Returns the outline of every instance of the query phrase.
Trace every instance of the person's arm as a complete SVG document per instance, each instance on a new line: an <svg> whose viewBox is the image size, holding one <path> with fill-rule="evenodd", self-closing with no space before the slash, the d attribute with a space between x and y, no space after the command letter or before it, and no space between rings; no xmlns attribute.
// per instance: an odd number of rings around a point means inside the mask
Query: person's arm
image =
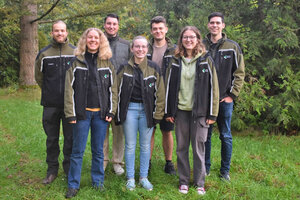
<svg viewBox="0 0 300 200"><path fill-rule="evenodd" d="M209 114L207 118L207 124L210 124L215 122L217 118L219 109L219 87L217 74L213 60L210 56L207 57L210 70L210 76L211 82L210 80L211 85L210 85L212 93L211 91L210 95L212 95L209 97L211 101L209 110Z"/></svg>
<svg viewBox="0 0 300 200"><path fill-rule="evenodd" d="M75 108L75 103L73 99L74 93L73 87L72 86L72 82L74 77L73 66L75 66L74 61L71 65L71 67L66 71L65 84L64 103L64 110L65 116L68 122L71 123L76 123L76 116L74 108Z"/></svg>
<svg viewBox="0 0 300 200"><path fill-rule="evenodd" d="M42 57L40 53L39 53L36 58L35 61L35 79L40 88L42 88L43 76L43 74L41 70L42 66L41 65L41 58L42 60L41 56Z"/></svg>
<svg viewBox="0 0 300 200"><path fill-rule="evenodd" d="M241 50L239 46L235 46L236 57L233 63L234 63L233 68L232 70L234 71L233 74L234 79L233 80L231 89L228 95L234 100L239 94L242 88L244 82L245 74L245 67L243 55ZM224 99L224 101L228 102L228 99Z"/></svg>

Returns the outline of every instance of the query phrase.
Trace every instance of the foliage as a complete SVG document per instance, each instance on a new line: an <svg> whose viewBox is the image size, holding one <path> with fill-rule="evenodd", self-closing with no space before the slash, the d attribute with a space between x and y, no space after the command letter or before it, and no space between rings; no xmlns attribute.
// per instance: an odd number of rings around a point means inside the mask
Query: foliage
<svg viewBox="0 0 300 200"><path fill-rule="evenodd" d="M263 1L245 0L227 1L189 0L185 1L173 0L162 1L158 0L118 0L114 1L104 0L76 0L72 1L62 0L52 12L39 22L39 48L45 47L50 39L51 21L59 19L65 20L68 26L69 38L72 44L76 44L80 36L85 29L92 26L102 28L104 16L112 11L120 16L120 37L130 40L137 35L143 35L151 39L149 29L150 19L158 14L166 17L169 29L167 36L176 44L181 28L187 25L194 25L199 28L204 37L207 32L207 17L211 12L218 11L225 13L225 32L229 38L239 43L243 51L246 65L246 83L235 106L236 112L233 119L233 129L242 130L249 126L262 129L266 132L281 132L289 134L298 133L300 129L299 125L300 117L297 113L299 106L299 84L298 78L300 62L300 49L299 45L300 35L300 4L295 0L283 0ZM9 85L17 81L19 67L18 48L19 30L18 21L19 15L15 12L20 4L19 0L6 1L0 0L1 27L0 36L0 49L5 53L0 56L2 75L0 81L0 86ZM39 17L52 6L54 1L45 1L37 0Z"/></svg>
<svg viewBox="0 0 300 200"><path fill-rule="evenodd" d="M1 5L0 10L0 52L2 52L0 56L0 87L11 85L18 81L19 59L19 53L18 51L20 46L18 42L19 38L20 28L15 25L19 23L17 16L13 7L7 8Z"/></svg>
<svg viewBox="0 0 300 200"><path fill-rule="evenodd" d="M231 167L231 182L227 183L220 180L218 176L220 165L220 142L218 133L214 131L212 138L211 167L210 176L206 177L205 185L206 193L201 199L251 199L266 200L283 199L290 200L299 199L300 193L299 189L300 185L299 171L300 137L273 136L263 135L250 130L248 135L240 133L234 136L234 146ZM51 200L65 199L64 195L67 190L67 180L60 165L58 178L50 185L44 186L41 182L47 172L46 155L46 136L42 127L42 106L40 106L40 89L19 90L14 93L7 94L7 89L0 89L0 157L5 162L0 162L0 199L25 199L36 200L40 199ZM155 136L156 140L152 160L152 167L149 179L154 185L153 192L146 191L138 185L135 191L126 190L126 175L118 176L114 174L112 164L109 164L105 172L105 192L96 191L91 186L90 170L91 166L91 160L90 137L86 146L83 162L80 190L76 199L152 199L200 199L192 184L188 195L178 193L178 176L170 176L164 173L163 168L165 163L162 144L162 135L158 128ZM138 179L139 159L139 148L136 150L136 180ZM176 168L176 143L174 138L173 160ZM59 141L62 149L63 138L61 134ZM192 164L192 152L190 148L189 158ZM60 164L63 160L62 151L59 158Z"/></svg>

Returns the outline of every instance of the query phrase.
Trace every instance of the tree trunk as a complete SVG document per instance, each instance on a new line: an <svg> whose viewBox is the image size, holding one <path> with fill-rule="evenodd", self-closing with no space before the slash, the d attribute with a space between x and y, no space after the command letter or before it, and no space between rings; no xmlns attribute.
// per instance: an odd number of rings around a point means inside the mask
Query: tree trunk
<svg viewBox="0 0 300 200"><path fill-rule="evenodd" d="M37 5L35 2L34 4L32 0L23 0L22 5L23 13L25 13L21 16L20 23L21 32L20 37L20 69L19 80L21 85L23 85L27 86L34 85L36 84L34 76L34 66L35 58L38 52L38 43L37 24L36 22L31 24L30 21L31 21L37 18Z"/></svg>

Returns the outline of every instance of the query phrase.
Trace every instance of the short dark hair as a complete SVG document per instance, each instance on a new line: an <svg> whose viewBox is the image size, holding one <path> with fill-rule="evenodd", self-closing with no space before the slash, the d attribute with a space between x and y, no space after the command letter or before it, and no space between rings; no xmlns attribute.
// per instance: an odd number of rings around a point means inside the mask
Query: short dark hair
<svg viewBox="0 0 300 200"><path fill-rule="evenodd" d="M111 13L107 15L104 19L104 23L106 23L107 18L111 17L112 18L116 18L118 21L119 23L119 18L117 14Z"/></svg>
<svg viewBox="0 0 300 200"><path fill-rule="evenodd" d="M223 24L224 22L224 15L220 12L215 12L211 13L208 17L208 22L210 22L211 18L216 17L221 17Z"/></svg>
<svg viewBox="0 0 300 200"><path fill-rule="evenodd" d="M150 22L150 29L152 29L152 24L155 23L164 23L167 27L166 19L162 16L156 16L152 18Z"/></svg>

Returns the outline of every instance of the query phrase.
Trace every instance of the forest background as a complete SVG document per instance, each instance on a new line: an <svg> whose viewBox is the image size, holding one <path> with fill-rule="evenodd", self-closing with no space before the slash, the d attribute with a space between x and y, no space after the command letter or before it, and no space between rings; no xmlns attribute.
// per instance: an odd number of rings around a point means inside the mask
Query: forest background
<svg viewBox="0 0 300 200"><path fill-rule="evenodd" d="M204 38L207 33L207 17L211 12L218 11L224 13L226 26L224 31L229 38L239 43L244 54L246 69L246 78L242 92L236 102L232 125L233 129L239 131L251 131L255 129L259 130L266 134L298 135L300 128L300 49L299 45L300 29L300 3L295 0L234 0L213 1L205 0L164 0L117 0L113 1L107 0L51 0L47 1L37 0L0 0L0 87L8 87L10 92L15 92L21 87L35 85L33 73L29 73L28 77L23 75L33 70L34 65L28 64L34 60L38 50L48 45L50 39L51 25L54 20L62 19L67 23L70 42L75 45L84 30L90 27L97 27L103 29L103 19L109 13L117 13L120 17L120 28L119 35L130 41L134 36L143 35L150 39L150 30L149 23L151 18L157 15L163 15L167 20L169 29L167 36L176 44L181 29L187 25L193 25L199 28ZM55 6L44 18L30 24L32 29L24 29L24 19L30 15L31 21L45 14L54 4ZM25 46L21 42L27 39L27 35L36 31L36 35L29 45Z"/></svg>

